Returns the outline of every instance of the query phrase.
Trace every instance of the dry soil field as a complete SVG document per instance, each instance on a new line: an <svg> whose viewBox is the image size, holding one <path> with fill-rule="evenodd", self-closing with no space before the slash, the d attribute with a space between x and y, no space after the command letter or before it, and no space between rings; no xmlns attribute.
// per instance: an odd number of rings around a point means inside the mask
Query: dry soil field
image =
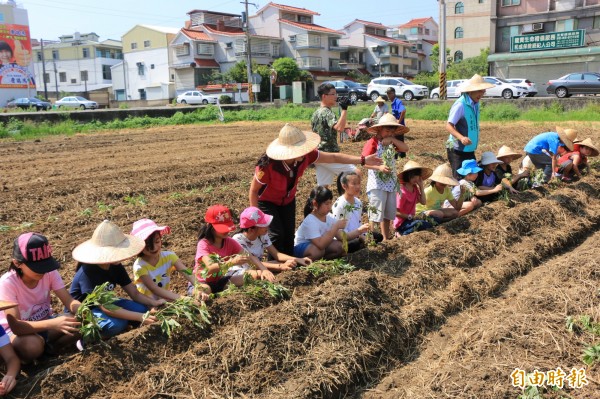
<svg viewBox="0 0 600 399"><path fill-rule="evenodd" d="M588 367L580 360L584 347L600 340L584 330L567 331L565 317L588 315L599 321L600 168L596 162L591 175L576 183L532 190L514 198L513 207L499 201L432 231L416 233L349 257L358 270L343 276L314 278L304 271L286 272L277 279L294 292L289 300L255 299L240 295L217 299L208 304L214 322L205 331L187 327L168 341L155 326L133 330L109 342L110 346L48 359L24 369L12 397L19 398L412 398L516 398L523 391L512 386L510 375L516 367L527 372L585 368L588 385L575 389L566 380L563 389L544 393L544 398L600 398L599 366ZM255 162L283 124L279 123L243 123L211 126L182 126L53 138L24 142L0 142L1 197L0 226L0 257L5 270L9 263L13 239L22 231L33 230L47 234L62 265L61 274L67 283L73 278L75 265L70 254L75 245L90 237L97 224L108 217L128 231L135 220L144 216L173 227L165 245L191 265L196 245L196 233L207 205L225 203L238 213L246 207L249 183ZM407 139L411 157L433 168L445 160L443 123L409 121L412 129ZM554 126L524 124L483 124L481 150L496 150L504 143L521 150L529 138ZM599 126L567 124L578 128L580 137L590 137L600 144ZM298 199L302 204L316 179L310 169L301 184ZM358 153L362 143L344 144L342 151Z"/></svg>

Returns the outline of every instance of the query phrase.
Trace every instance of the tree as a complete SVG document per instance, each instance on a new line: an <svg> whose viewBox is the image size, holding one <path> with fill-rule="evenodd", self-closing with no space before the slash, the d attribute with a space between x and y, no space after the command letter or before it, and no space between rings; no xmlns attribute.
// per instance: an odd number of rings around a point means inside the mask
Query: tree
<svg viewBox="0 0 600 399"><path fill-rule="evenodd" d="M448 74L449 79L470 79L474 74L478 74L484 76L488 74L488 63L487 59L489 54L489 48L481 50L478 56L465 59L460 62L454 63L449 67Z"/></svg>
<svg viewBox="0 0 600 399"><path fill-rule="evenodd" d="M290 85L294 81L300 80L301 75L301 71L298 66L295 60L291 58L287 57L277 58L273 63L272 66L278 74L277 81L279 84L283 84Z"/></svg>
<svg viewBox="0 0 600 399"><path fill-rule="evenodd" d="M432 48L432 51L430 57L434 71L439 69L440 57L440 53L439 44L435 44ZM452 63L452 59L450 56L450 48L446 48L446 58L447 62L446 63L447 69Z"/></svg>

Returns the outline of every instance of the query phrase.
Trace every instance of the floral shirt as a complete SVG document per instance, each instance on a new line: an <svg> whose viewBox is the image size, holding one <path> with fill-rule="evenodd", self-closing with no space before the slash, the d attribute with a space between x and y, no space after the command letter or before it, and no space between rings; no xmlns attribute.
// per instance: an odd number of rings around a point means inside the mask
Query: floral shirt
<svg viewBox="0 0 600 399"><path fill-rule="evenodd" d="M341 152L337 140L337 132L333 127L337 122L337 118L331 109L327 107L320 107L312 114L311 121L312 131L319 134L321 138L321 142L318 147L319 150L327 152Z"/></svg>
<svg viewBox="0 0 600 399"><path fill-rule="evenodd" d="M384 163L389 167L391 171L388 175L382 172L370 169L368 171L368 177L366 189L367 193L372 190L377 189L389 192L393 192L397 191L398 186L396 174L395 159L393 155L390 158L389 154L395 154L395 149L393 145L383 146L382 142L375 137L373 137L365 143L361 155L368 156L374 154L383 159ZM383 154L387 152L388 155Z"/></svg>

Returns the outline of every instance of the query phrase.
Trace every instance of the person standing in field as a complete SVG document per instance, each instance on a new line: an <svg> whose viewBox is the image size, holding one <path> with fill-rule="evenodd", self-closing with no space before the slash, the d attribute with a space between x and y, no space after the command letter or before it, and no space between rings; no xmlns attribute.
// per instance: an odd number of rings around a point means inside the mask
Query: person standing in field
<svg viewBox="0 0 600 399"><path fill-rule="evenodd" d="M320 106L313 114L311 118L311 123L312 131L320 136L321 140L318 146L318 150L333 153L339 153L340 149L337 141L338 133L343 131L346 125L347 117L348 99L339 103L341 110L339 121L331 108L337 103L337 93L335 87L330 83L323 83L318 87L317 92L321 101ZM353 164L334 163L315 165L315 169L317 178L317 185L328 187L333 184L336 177L341 173L355 171L357 170Z"/></svg>
<svg viewBox="0 0 600 399"><path fill-rule="evenodd" d="M395 87L390 87L386 90L386 94L391 103L391 113L396 119L399 124L406 126L405 119L406 112L406 108L402 102L400 98L396 97ZM403 151L399 151L395 156L395 159L404 158L407 154ZM404 143L404 134L399 134L393 137L400 141Z"/></svg>
<svg viewBox="0 0 600 399"><path fill-rule="evenodd" d="M475 74L472 78L462 84L460 90L462 94L454 103L451 108L446 126L446 130L450 133L447 143L447 154L454 178L458 180L459 176L457 171L461 166L463 161L469 159L476 159L475 154L479 141L480 126L479 122L480 114L479 102L487 89L495 86L486 82L480 75Z"/></svg>

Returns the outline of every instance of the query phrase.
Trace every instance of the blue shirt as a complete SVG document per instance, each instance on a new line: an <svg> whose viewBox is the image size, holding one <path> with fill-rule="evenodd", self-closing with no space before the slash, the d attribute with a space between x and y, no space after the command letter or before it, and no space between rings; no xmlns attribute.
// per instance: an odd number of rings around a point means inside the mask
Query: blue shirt
<svg viewBox="0 0 600 399"><path fill-rule="evenodd" d="M93 291L95 287L108 281L111 283L107 286L107 290L113 291L117 284L122 287L133 283L123 265L111 265L107 271L96 265L82 264L75 275L69 291L72 297L80 301L82 301Z"/></svg>
<svg viewBox="0 0 600 399"><path fill-rule="evenodd" d="M558 153L558 147L563 145L557 132L545 132L537 135L528 142L524 149L526 153L533 154L544 154L543 150L547 151L554 155Z"/></svg>
<svg viewBox="0 0 600 399"><path fill-rule="evenodd" d="M406 109L401 100L397 97L395 97L391 104L391 111L395 118L398 119L400 118L402 112ZM400 123L404 125L404 120L401 120Z"/></svg>
<svg viewBox="0 0 600 399"><path fill-rule="evenodd" d="M462 97L455 101L450 110L447 122L451 123L460 134L466 137L469 137L469 133L468 124L465 118L465 112ZM458 140L454 138L451 134L448 139L452 139L453 143L453 149L460 151L464 151L465 146ZM473 107L475 115L479 116L479 103L475 103L469 95L466 95L466 100L469 105Z"/></svg>

